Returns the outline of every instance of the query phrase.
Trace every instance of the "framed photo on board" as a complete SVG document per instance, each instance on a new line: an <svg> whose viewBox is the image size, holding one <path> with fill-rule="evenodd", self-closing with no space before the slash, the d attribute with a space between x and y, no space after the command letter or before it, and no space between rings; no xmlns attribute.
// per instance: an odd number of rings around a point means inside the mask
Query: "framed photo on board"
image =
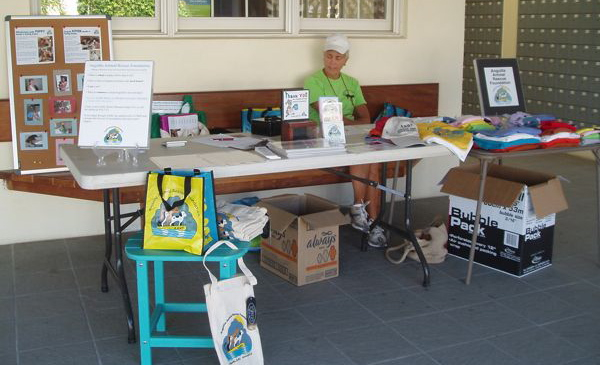
<svg viewBox="0 0 600 365"><path fill-rule="evenodd" d="M519 111L524 112L526 111L519 71L518 64L516 59L474 59L474 67L478 90L481 112L482 116L492 115L511 114Z"/></svg>

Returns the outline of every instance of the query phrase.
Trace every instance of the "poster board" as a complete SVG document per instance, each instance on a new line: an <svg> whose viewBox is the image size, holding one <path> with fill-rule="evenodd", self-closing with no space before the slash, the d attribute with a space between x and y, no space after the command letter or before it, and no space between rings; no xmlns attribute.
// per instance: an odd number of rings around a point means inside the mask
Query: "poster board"
<svg viewBox="0 0 600 365"><path fill-rule="evenodd" d="M60 144L77 144L79 125L79 114L83 87L85 62L89 60L112 60L112 37L109 16L7 16L5 20L9 90L11 110L11 119L13 154L13 167L23 174L63 171L67 170L60 156Z"/></svg>
<svg viewBox="0 0 600 365"><path fill-rule="evenodd" d="M525 105L519 72L518 64L516 59L474 59L474 67L478 90L481 112L482 116L488 116L506 114L512 114L519 111L525 112Z"/></svg>

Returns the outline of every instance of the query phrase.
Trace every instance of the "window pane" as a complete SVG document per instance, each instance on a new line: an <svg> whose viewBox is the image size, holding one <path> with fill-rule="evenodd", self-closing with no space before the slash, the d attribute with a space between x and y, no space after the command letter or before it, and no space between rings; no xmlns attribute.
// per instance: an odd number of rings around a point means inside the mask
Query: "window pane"
<svg viewBox="0 0 600 365"><path fill-rule="evenodd" d="M180 17L211 17L211 0L180 0L178 4L178 13Z"/></svg>
<svg viewBox="0 0 600 365"><path fill-rule="evenodd" d="M248 13L246 16L245 5L245 0L214 0L214 17L279 17L279 0L248 0ZM211 17L211 0L179 0L179 10L178 12L180 17Z"/></svg>
<svg viewBox="0 0 600 365"><path fill-rule="evenodd" d="M319 18L342 19L385 19L386 0L303 0L303 18Z"/></svg>
<svg viewBox="0 0 600 365"><path fill-rule="evenodd" d="M113 17L155 17L155 0L40 0L40 11L42 15L109 15Z"/></svg>
<svg viewBox="0 0 600 365"><path fill-rule="evenodd" d="M279 17L279 0L248 0L249 13L248 16L251 17Z"/></svg>
<svg viewBox="0 0 600 365"><path fill-rule="evenodd" d="M360 0L360 19L385 19L386 15L385 13L386 5L386 0Z"/></svg>

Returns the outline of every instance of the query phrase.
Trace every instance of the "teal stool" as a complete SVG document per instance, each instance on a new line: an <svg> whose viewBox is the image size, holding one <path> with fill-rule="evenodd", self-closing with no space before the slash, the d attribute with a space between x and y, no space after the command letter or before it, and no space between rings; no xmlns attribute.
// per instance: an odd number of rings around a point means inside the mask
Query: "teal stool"
<svg viewBox="0 0 600 365"><path fill-rule="evenodd" d="M139 318L139 337L141 365L152 365L152 348L161 347L206 348L214 348L212 337L194 336L175 336L153 333L166 331L166 312L173 312L197 313L207 311L205 303L171 303L165 302L164 278L164 261L181 261L202 262L204 257L181 251L159 250L143 250L143 238L141 232L131 237L126 243L125 250L127 256L136 262ZM220 269L220 279L226 279L235 275L237 266L236 260L248 251L248 242L236 242L239 250L232 250L224 245L218 248L207 257L206 261L218 261ZM154 311L150 314L149 273L148 265L151 261L154 265L154 283L155 293L154 298L155 306Z"/></svg>

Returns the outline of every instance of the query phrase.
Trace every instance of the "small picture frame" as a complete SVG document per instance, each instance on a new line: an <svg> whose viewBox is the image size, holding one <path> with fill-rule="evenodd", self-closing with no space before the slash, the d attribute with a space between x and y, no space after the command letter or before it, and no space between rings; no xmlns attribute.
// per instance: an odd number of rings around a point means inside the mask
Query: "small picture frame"
<svg viewBox="0 0 600 365"><path fill-rule="evenodd" d="M48 150L48 136L47 132L20 132L20 150Z"/></svg>
<svg viewBox="0 0 600 365"><path fill-rule="evenodd" d="M291 89L282 91L282 104L281 108L282 116L282 121L308 120L309 116L309 90L305 89Z"/></svg>
<svg viewBox="0 0 600 365"><path fill-rule="evenodd" d="M519 71L518 64L516 59L474 59L474 67L478 90L481 112L482 116L488 116L506 114L512 114L519 111L524 112L526 111Z"/></svg>
<svg viewBox="0 0 600 365"><path fill-rule="evenodd" d="M65 164L61 157L61 151L60 147L61 145L70 144L75 144L75 139L71 138L56 138L55 141L56 164L56 165L60 166L64 166Z"/></svg>
<svg viewBox="0 0 600 365"><path fill-rule="evenodd" d="M76 136L78 132L77 127L77 119L73 118L66 118L64 119L50 119L50 136L53 137Z"/></svg>
<svg viewBox="0 0 600 365"><path fill-rule="evenodd" d="M60 116L64 116L73 114L77 112L77 102L75 97L50 97L49 100L49 108L51 117Z"/></svg>
<svg viewBox="0 0 600 365"><path fill-rule="evenodd" d="M72 95L72 85L71 70L53 70L53 74L54 94L58 96L67 95Z"/></svg>
<svg viewBox="0 0 600 365"><path fill-rule="evenodd" d="M27 125L43 125L44 118L43 109L43 99L24 99L24 115L25 119L24 124Z"/></svg>
<svg viewBox="0 0 600 365"><path fill-rule="evenodd" d="M84 79L84 73L79 73L76 75L77 91L83 91Z"/></svg>
<svg viewBox="0 0 600 365"><path fill-rule="evenodd" d="M20 79L20 94L39 94L48 93L48 83L46 75L30 75L26 76L20 76L19 81Z"/></svg>

